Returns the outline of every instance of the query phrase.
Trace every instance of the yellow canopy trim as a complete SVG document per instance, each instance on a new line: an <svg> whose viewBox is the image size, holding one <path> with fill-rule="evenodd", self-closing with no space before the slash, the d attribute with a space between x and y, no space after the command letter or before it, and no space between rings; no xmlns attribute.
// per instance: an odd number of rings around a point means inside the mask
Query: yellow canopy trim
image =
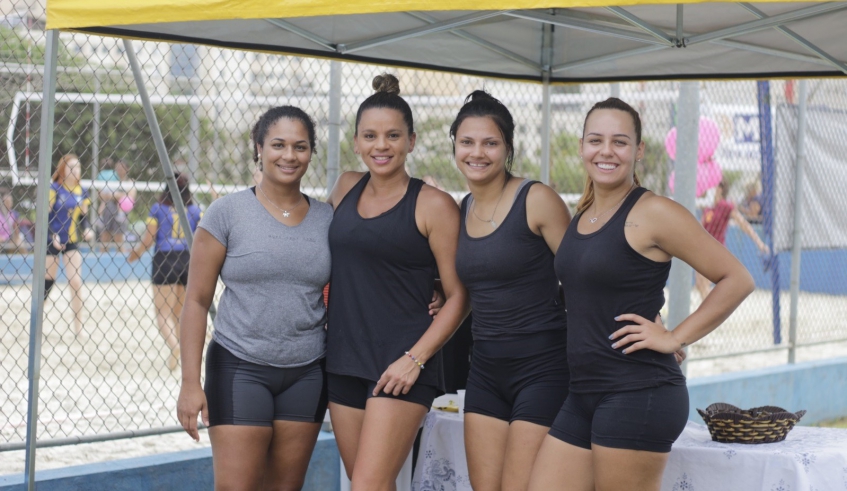
<svg viewBox="0 0 847 491"><path fill-rule="evenodd" d="M635 5L694 3L715 3L698 0L557 0L490 0L486 2L475 0L346 0L342 2L335 0L138 0L109 2L102 0L47 0L47 29L66 29L103 26L239 19L284 18L339 15L385 13L390 12L456 10L462 11L622 6ZM788 3L794 0L768 0ZM719 0L723 2L731 2L735 0Z"/></svg>

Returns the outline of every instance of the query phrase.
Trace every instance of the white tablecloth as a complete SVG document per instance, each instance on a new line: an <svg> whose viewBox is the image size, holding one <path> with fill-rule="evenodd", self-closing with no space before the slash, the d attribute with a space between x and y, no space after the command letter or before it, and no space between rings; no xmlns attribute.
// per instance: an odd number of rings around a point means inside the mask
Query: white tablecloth
<svg viewBox="0 0 847 491"><path fill-rule="evenodd" d="M742 444L723 444L712 441L705 425L689 422L683 433L673 447L663 479L662 491L847 491L847 430L796 426L783 442L756 445ZM412 487L413 491L471 491L464 449L462 416L433 409L426 417Z"/></svg>

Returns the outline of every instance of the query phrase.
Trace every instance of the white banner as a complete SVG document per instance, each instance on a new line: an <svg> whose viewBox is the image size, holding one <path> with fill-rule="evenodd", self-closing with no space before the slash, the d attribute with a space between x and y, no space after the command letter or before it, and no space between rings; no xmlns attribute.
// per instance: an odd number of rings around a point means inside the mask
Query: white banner
<svg viewBox="0 0 847 491"><path fill-rule="evenodd" d="M803 170L802 243L802 249L822 249L847 248L847 112L819 107L807 107L805 140L806 158ZM776 140L775 144L776 176L774 200L774 227L773 248L777 252L791 249L793 239L796 151L798 119L799 112L796 106L783 105L777 108L775 127Z"/></svg>

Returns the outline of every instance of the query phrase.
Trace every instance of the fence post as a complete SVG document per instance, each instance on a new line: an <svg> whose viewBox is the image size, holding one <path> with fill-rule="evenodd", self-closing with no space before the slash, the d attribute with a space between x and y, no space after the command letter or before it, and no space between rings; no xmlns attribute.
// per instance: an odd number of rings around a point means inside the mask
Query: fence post
<svg viewBox="0 0 847 491"><path fill-rule="evenodd" d="M797 322L801 264L802 240L803 183L803 172L806 158L805 151L805 143L807 127L807 80L801 78L799 82L798 121L796 147L794 209L791 265L790 296L790 310L788 363L793 365L796 361L796 350Z"/></svg>
<svg viewBox="0 0 847 491"><path fill-rule="evenodd" d="M677 148L675 164L674 200L694 214L695 210L696 178L697 168L699 137L699 82L680 82L677 118ZM669 280L669 311L667 328L674 329L690 315L690 300L692 285L692 268L680 259L673 257ZM684 363L683 371L688 367Z"/></svg>
<svg viewBox="0 0 847 491"><path fill-rule="evenodd" d="M611 83L610 86L610 97L620 98L621 88L620 83L615 82L617 83Z"/></svg>
<svg viewBox="0 0 847 491"><path fill-rule="evenodd" d="M327 161L327 170L326 187L327 197L334 186L339 174L340 164L340 136L341 114L341 95L342 89L341 78L343 66L340 61L331 61L330 66L329 109L328 120L328 138Z"/></svg>
<svg viewBox="0 0 847 491"><path fill-rule="evenodd" d="M46 41L40 138L38 175L33 274L32 279L32 296L30 320L30 338L28 372L29 383L28 394L27 433L24 483L28 491L35 491L35 474L39 387L40 377L43 313L46 269L46 253L48 237L48 213L55 112L56 67L58 44L58 30L47 30Z"/></svg>
<svg viewBox="0 0 847 491"><path fill-rule="evenodd" d="M774 196L776 183L773 141L773 130L771 112L771 102L769 81L757 81L757 99L759 112L760 142L762 186L763 187L762 198L763 227L766 238L772 249L771 254L767 261L767 268L771 274L773 339L775 344L781 344L780 289L780 279L779 264L777 252L773 250L774 244Z"/></svg>
<svg viewBox="0 0 847 491"><path fill-rule="evenodd" d="M542 103L541 153L540 180L545 184L550 185L550 180L551 152L550 153L551 131L550 72L552 61L552 48L553 26L549 24L545 24L543 34L542 63L543 68Z"/></svg>

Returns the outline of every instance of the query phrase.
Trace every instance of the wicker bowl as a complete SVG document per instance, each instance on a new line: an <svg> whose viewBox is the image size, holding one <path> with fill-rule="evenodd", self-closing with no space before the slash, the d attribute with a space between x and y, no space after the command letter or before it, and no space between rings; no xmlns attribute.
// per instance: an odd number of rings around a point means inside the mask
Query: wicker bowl
<svg viewBox="0 0 847 491"><path fill-rule="evenodd" d="M793 413L781 408L773 406L764 406L743 410L735 406L724 403L716 403L709 406L704 410L696 409L704 420L714 441L725 443L740 443L753 444L778 442L784 440L788 433L807 411L803 410Z"/></svg>

